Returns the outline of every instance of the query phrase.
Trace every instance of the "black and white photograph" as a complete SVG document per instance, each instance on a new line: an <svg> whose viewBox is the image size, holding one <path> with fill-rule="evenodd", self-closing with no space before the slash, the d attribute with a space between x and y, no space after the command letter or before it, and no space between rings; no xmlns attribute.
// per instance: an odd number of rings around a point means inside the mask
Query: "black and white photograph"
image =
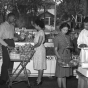
<svg viewBox="0 0 88 88"><path fill-rule="evenodd" d="M88 88L88 0L0 0L0 88Z"/></svg>

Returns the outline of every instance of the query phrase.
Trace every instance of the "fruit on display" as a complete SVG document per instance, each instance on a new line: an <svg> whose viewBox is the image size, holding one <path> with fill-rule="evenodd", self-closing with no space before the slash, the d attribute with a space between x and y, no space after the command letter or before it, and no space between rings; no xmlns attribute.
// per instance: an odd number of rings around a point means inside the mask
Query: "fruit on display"
<svg viewBox="0 0 88 88"><path fill-rule="evenodd" d="M23 28L24 29L19 29L21 30L17 29L15 31L15 37L18 38L18 42L32 42L34 38L34 36L33 32L29 32L27 29Z"/></svg>
<svg viewBox="0 0 88 88"><path fill-rule="evenodd" d="M31 55L34 51L33 49L32 51L32 45L30 44L26 44L25 42L25 44L21 46L22 45L16 45L16 47L15 47L14 51L16 54L20 54L20 59L29 59ZM13 52L13 51L12 50L12 52Z"/></svg>

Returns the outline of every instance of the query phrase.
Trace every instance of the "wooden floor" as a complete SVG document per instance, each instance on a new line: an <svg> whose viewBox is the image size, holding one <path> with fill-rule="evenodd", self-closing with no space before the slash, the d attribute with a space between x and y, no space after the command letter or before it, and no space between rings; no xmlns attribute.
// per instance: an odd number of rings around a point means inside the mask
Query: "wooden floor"
<svg viewBox="0 0 88 88"><path fill-rule="evenodd" d="M33 86L32 88L58 88L57 82L55 77L50 77L52 78L46 77L44 77L43 80L43 84L39 87ZM71 77L67 78L67 88L77 88L78 80L74 77ZM29 86L24 82L20 82L20 83L15 84L11 87L14 88L29 88L31 87L27 87ZM36 77L30 77L29 80L31 84L36 80ZM0 88L8 88L7 85L2 85L4 86L0 86Z"/></svg>

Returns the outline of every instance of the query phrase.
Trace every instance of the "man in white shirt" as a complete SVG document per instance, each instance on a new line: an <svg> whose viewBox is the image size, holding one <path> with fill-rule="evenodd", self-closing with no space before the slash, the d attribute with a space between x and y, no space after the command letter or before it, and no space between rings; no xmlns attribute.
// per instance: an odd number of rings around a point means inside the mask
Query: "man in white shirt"
<svg viewBox="0 0 88 88"><path fill-rule="evenodd" d="M81 31L77 40L78 47L81 48L88 47L88 18L87 16L84 20L84 29Z"/></svg>
<svg viewBox="0 0 88 88"><path fill-rule="evenodd" d="M9 52L8 54L8 49L11 49L15 47L14 38L15 29L14 31L15 17L16 16L12 13L9 13L7 17L7 20L3 23L0 25L0 43L2 46L2 56L3 58L2 59L3 61L1 69L1 76L0 85L2 85L6 83L8 79L8 69L13 69L13 62L10 61Z"/></svg>

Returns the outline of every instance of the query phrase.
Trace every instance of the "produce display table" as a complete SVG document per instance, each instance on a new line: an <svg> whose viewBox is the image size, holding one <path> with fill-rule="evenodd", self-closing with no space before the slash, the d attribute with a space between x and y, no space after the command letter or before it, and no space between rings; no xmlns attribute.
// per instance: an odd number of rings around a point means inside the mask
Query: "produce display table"
<svg viewBox="0 0 88 88"><path fill-rule="evenodd" d="M56 57L53 52L54 52L54 48L53 50L54 46L53 48L53 43L45 43L45 46L47 49L46 48L47 52L47 57L46 55L47 63L47 68L48 69L44 70L44 72L43 76L49 76L47 77L54 76L55 76L56 60ZM31 74L27 76L33 77L37 77L38 75L38 71L34 70L33 65L33 58L32 60L31 58L30 63L27 64L26 68L31 71ZM14 66L13 69L16 69L20 62L14 62ZM21 46L25 44L25 42L15 42L16 45L21 45ZM0 59L0 73L1 73L2 59ZM33 45L35 43L32 42L28 42ZM20 74L23 75L23 72ZM18 69L18 70L19 71L21 68ZM28 44L27 41L26 44ZM50 51L50 52L49 53L49 51Z"/></svg>
<svg viewBox="0 0 88 88"><path fill-rule="evenodd" d="M31 55L30 53L30 58L26 59L18 59L20 60L15 59L11 59L11 61L16 62L20 62L16 69L11 73L11 69L8 69L9 80L7 81L8 85L9 88L11 88L13 84L23 81L27 81L28 82L28 86L30 86L30 83L28 79L28 73L26 67L26 66L30 61L30 60L34 54L34 50L32 50L30 51ZM20 78L20 75L23 70L24 74L24 78L23 80L21 76ZM17 70L18 70L21 65L21 69L17 72ZM29 71L30 73L30 70ZM15 82L14 83L14 81L15 81Z"/></svg>

